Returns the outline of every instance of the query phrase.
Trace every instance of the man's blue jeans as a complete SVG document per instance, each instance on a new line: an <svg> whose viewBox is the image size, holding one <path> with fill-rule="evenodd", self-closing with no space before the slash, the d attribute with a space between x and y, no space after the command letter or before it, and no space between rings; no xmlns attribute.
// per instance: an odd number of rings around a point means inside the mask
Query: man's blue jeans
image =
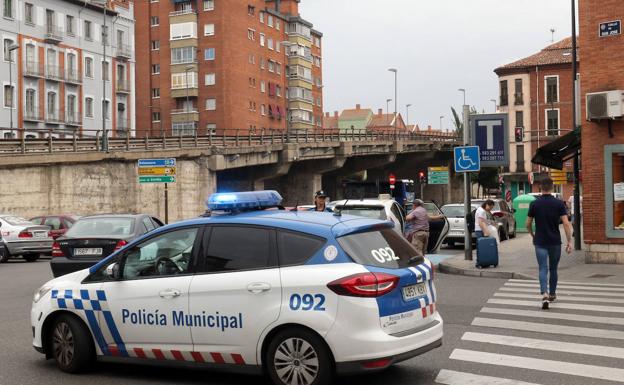
<svg viewBox="0 0 624 385"><path fill-rule="evenodd" d="M558 276L557 270L561 255L561 245L539 246L535 244L536 255L539 267L540 294L547 293L551 295L555 295L557 286ZM550 278L548 276L550 272Z"/></svg>

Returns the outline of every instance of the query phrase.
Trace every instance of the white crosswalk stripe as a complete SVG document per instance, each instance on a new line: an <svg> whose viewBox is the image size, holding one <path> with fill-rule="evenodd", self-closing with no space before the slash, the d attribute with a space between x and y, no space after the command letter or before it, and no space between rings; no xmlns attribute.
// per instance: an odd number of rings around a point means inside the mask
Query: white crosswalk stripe
<svg viewBox="0 0 624 385"><path fill-rule="evenodd" d="M522 382L528 378L532 380L540 379L543 384L568 383L564 378L577 377L576 384L592 383L598 380L611 381L624 385L624 316L618 316L624 313L624 285L583 282L559 281L557 293L558 299L550 304L550 310L541 310L541 298L538 281L512 279L508 281L487 301L487 305L481 308L480 315L473 319L470 330L463 334L460 344L450 355L451 362L465 362L480 368L467 371L465 365L461 365L458 372L451 367L442 369L434 381L439 384L456 385L536 385L530 382ZM525 369L518 373L534 373L526 378L506 378L487 375L489 371L501 374L499 367ZM600 364L604 359L609 364Z"/></svg>

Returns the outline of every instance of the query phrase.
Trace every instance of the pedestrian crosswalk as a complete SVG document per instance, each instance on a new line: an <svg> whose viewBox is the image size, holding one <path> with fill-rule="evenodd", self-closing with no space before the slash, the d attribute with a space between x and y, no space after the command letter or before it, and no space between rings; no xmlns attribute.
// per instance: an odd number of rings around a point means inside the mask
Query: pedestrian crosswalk
<svg viewBox="0 0 624 385"><path fill-rule="evenodd" d="M506 282L487 302L470 324L469 330L462 335L458 346L451 351L449 367L440 371L435 379L436 384L455 385L538 385L561 384L624 384L624 285L598 283L559 281L556 302L551 303L549 310L541 310L541 298L538 281L511 279Z"/></svg>

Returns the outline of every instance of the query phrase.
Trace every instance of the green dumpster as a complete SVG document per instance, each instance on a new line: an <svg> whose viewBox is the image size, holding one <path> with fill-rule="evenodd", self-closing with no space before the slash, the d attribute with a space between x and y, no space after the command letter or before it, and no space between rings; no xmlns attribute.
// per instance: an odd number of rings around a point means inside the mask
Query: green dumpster
<svg viewBox="0 0 624 385"><path fill-rule="evenodd" d="M515 214L514 214L517 225L517 231L525 233L527 232L525 224L528 214L530 203L537 199L531 195L520 195L513 200L513 207L515 210Z"/></svg>

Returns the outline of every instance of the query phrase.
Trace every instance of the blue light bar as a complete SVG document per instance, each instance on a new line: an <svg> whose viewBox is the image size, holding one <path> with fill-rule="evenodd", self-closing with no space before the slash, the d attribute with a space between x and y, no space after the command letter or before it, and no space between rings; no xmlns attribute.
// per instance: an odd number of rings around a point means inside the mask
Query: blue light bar
<svg viewBox="0 0 624 385"><path fill-rule="evenodd" d="M259 209L279 206L282 201L282 197L277 191L271 190L264 191L239 192L227 193L216 193L211 195L206 202L208 209L212 211L239 211L253 209Z"/></svg>

